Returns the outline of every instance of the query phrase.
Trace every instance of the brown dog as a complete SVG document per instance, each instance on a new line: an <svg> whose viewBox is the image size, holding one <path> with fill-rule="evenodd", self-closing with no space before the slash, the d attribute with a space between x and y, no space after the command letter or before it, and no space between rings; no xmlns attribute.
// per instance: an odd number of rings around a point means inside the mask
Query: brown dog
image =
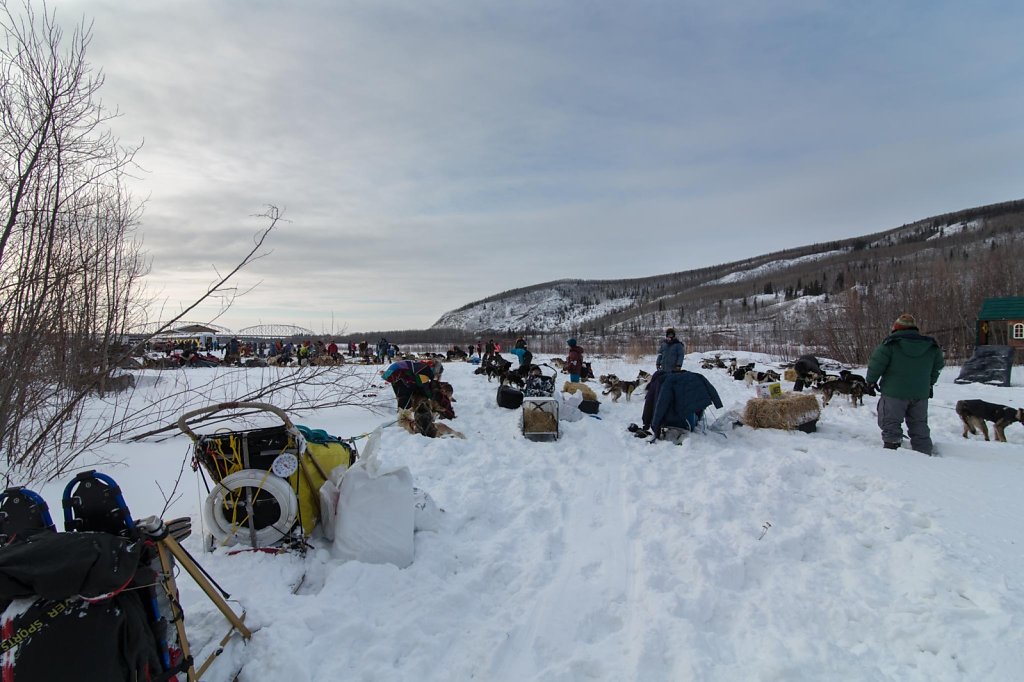
<svg viewBox="0 0 1024 682"><path fill-rule="evenodd" d="M411 434L419 434L432 438L448 436L465 439L464 434L442 423L437 422L428 402L422 401L413 409L399 409L397 423Z"/></svg>
<svg viewBox="0 0 1024 682"><path fill-rule="evenodd" d="M1024 409L1010 407L978 400L961 400L956 403L956 412L963 422L963 437L967 438L969 433L976 435L980 429L986 441L990 440L987 426L987 422L993 422L996 442L1007 442L1004 431L1006 427L1016 422L1024 423Z"/></svg>
<svg viewBox="0 0 1024 682"><path fill-rule="evenodd" d="M603 395L611 395L613 403L617 401L624 393L628 402L631 396L639 385L637 381L631 381L621 380L613 375L609 375L609 379L606 385L608 389L602 392Z"/></svg>
<svg viewBox="0 0 1024 682"><path fill-rule="evenodd" d="M863 405L864 384L860 382L838 379L823 383L820 388L823 396L823 405L827 406L834 394L839 393L849 395L853 406Z"/></svg>

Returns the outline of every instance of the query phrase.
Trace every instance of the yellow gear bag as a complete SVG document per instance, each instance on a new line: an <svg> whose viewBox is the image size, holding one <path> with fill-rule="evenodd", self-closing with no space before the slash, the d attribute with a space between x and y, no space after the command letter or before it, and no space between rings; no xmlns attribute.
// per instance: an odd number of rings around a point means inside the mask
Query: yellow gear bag
<svg viewBox="0 0 1024 682"><path fill-rule="evenodd" d="M327 479L338 466L346 470L353 462L352 452L344 443L334 441L322 444L307 442L305 452L299 459L299 469L287 479L297 495L299 516L304 534L308 536L321 518L319 491Z"/></svg>

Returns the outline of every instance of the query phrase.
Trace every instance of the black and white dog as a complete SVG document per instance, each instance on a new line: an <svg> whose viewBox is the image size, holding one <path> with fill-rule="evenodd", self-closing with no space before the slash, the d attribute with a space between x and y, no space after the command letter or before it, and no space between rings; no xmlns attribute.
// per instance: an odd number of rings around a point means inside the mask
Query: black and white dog
<svg viewBox="0 0 1024 682"><path fill-rule="evenodd" d="M1016 422L1024 423L1024 409L1010 407L979 400L961 400L956 403L956 412L960 417L963 423L963 437L967 438L969 433L976 435L980 429L986 441L990 440L987 426L987 422L993 422L996 442L1007 442L1004 431L1006 427Z"/></svg>

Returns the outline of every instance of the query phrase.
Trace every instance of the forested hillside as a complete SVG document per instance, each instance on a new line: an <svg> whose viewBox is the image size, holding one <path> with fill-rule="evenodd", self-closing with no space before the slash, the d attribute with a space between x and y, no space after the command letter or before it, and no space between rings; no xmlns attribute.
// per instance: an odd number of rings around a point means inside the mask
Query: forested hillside
<svg viewBox="0 0 1024 682"><path fill-rule="evenodd" d="M689 271L622 280L559 280L496 294L445 314L432 329L456 337L529 335L542 344L549 335L557 345L566 334L593 337L591 345L620 347L636 342L647 345L667 325L678 327L692 349L740 347L787 355L803 348L816 348L846 362L862 361L892 320L904 311L914 312L925 330L937 336L952 357L967 357L974 340L974 319L984 297L1024 294L1024 201L1012 201L936 216L874 234L785 250L739 261Z"/></svg>

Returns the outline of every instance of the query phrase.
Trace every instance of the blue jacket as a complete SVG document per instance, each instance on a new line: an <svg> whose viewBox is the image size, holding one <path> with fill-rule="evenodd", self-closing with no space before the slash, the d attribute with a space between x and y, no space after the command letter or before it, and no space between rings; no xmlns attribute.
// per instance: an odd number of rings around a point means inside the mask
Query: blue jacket
<svg viewBox="0 0 1024 682"><path fill-rule="evenodd" d="M510 352L518 357L519 361L519 367L528 366L532 361L532 353L525 347L512 348Z"/></svg>
<svg viewBox="0 0 1024 682"><path fill-rule="evenodd" d="M667 373L662 381L652 420L652 425L655 435L659 433L661 427L670 426L689 429L691 424L690 417L695 414L699 417L707 407L713 404L718 408L722 408L723 404L717 391L707 378L698 373L684 371Z"/></svg>
<svg viewBox="0 0 1024 682"><path fill-rule="evenodd" d="M671 371L681 369L685 352L685 345L676 338L662 340L656 361L656 369L663 369L667 371Z"/></svg>

